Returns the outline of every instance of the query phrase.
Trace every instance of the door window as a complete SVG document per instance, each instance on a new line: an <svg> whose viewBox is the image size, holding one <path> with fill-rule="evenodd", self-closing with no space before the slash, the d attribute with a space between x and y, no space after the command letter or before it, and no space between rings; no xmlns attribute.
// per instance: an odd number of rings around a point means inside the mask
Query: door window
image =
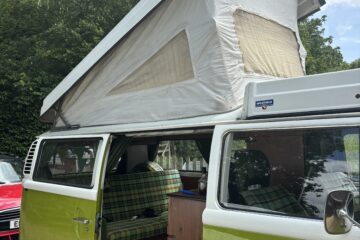
<svg viewBox="0 0 360 240"><path fill-rule="evenodd" d="M34 180L44 182L90 188L92 184L93 173L95 161L98 153L98 149L101 141L100 139L73 139L69 140L43 140L41 146L39 153L37 164L34 175Z"/></svg>
<svg viewBox="0 0 360 240"><path fill-rule="evenodd" d="M333 190L348 190L352 192L355 198L356 220L360 221L359 188L359 128L334 128L330 129L292 130L273 131L231 132L225 137L221 170L221 180L219 192L219 200L223 207L228 208L295 216L322 219L327 195Z"/></svg>

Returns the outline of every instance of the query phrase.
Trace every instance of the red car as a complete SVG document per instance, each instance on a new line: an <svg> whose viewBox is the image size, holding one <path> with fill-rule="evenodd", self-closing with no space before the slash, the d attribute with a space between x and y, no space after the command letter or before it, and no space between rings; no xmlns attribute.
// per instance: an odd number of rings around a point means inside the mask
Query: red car
<svg viewBox="0 0 360 240"><path fill-rule="evenodd" d="M19 240L19 221L21 200L22 190L22 186L21 182L22 174L23 162L17 158L4 155L0 155L0 240Z"/></svg>

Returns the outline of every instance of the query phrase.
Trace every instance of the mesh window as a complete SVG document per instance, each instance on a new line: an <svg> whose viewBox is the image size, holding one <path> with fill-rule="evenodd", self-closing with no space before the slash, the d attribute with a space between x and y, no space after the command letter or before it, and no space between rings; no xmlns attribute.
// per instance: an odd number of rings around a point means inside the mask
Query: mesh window
<svg viewBox="0 0 360 240"><path fill-rule="evenodd" d="M117 85L114 89L110 91L109 95L125 93L145 90L175 83L187 80L193 79L194 77L188 40L187 36L185 31L182 31L171 40L154 55L131 74Z"/></svg>
<svg viewBox="0 0 360 240"><path fill-rule="evenodd" d="M245 72L280 77L291 77L302 76L304 74L299 53L299 45L295 33L291 30L274 22L250 13L241 10L237 10L234 15L235 21L235 28L243 58L244 64Z"/></svg>

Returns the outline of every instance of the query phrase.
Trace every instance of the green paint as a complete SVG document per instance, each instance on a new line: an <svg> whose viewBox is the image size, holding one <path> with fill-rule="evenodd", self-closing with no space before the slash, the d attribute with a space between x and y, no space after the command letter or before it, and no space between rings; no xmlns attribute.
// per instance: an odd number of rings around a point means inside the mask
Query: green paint
<svg viewBox="0 0 360 240"><path fill-rule="evenodd" d="M218 239L227 240L294 240L296 239L277 236L263 234L238 230L220 227L217 227L208 225L204 225L203 232L203 240L220 240Z"/></svg>
<svg viewBox="0 0 360 240"><path fill-rule="evenodd" d="M95 228L95 220L97 204L96 201L92 201L37 191L28 189L23 191L20 228L21 232L21 239L32 240L74 240L72 239L92 240L96 239ZM72 221L77 217L84 218L90 220L90 224L86 225Z"/></svg>

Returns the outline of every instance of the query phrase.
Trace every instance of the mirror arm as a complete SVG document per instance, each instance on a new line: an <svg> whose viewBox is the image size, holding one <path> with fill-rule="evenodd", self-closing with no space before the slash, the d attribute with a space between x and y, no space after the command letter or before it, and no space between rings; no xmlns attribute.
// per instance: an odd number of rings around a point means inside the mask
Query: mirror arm
<svg viewBox="0 0 360 240"><path fill-rule="evenodd" d="M344 209L340 209L339 211L338 209L338 216L345 218L346 218L350 221L356 226L360 228L360 224L350 217Z"/></svg>

